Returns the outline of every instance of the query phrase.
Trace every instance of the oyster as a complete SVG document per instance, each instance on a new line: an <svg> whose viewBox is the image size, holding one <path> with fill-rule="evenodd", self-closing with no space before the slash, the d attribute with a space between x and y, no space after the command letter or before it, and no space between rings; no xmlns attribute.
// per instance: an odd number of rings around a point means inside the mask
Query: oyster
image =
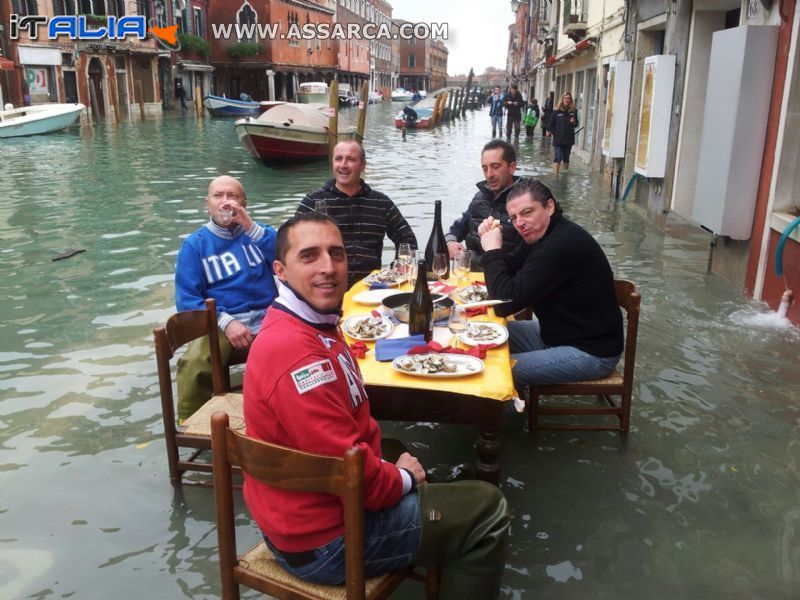
<svg viewBox="0 0 800 600"><path fill-rule="evenodd" d="M478 323L476 324L470 324L467 334L469 338L476 341L483 342L489 342L500 339L503 333L491 324L484 324Z"/></svg>
<svg viewBox="0 0 800 600"><path fill-rule="evenodd" d="M467 303L484 301L489 299L489 295L486 286L480 285L472 285L462 289L459 293L459 297L463 302Z"/></svg>
<svg viewBox="0 0 800 600"><path fill-rule="evenodd" d="M401 283L406 279L405 275L391 268L385 268L377 273L367 276L364 281L368 284L381 283L389 285Z"/></svg>
<svg viewBox="0 0 800 600"><path fill-rule="evenodd" d="M389 331L389 324L379 317L371 316L366 317L356 318L348 321L345 327L345 331L350 335L357 338L368 339L374 339L384 335Z"/></svg>
<svg viewBox="0 0 800 600"><path fill-rule="evenodd" d="M403 357L397 360L396 365L400 370L425 374L448 373L457 373L460 364L451 360L446 356L441 354L426 354L424 355L416 355Z"/></svg>

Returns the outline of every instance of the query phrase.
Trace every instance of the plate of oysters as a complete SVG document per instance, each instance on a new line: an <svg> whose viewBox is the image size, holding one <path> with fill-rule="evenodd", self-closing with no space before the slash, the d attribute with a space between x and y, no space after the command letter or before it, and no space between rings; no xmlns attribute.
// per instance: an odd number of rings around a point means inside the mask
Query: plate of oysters
<svg viewBox="0 0 800 600"><path fill-rule="evenodd" d="M394 327L391 321L387 318L382 316L366 315L361 315L348 318L343 324L342 329L346 335L356 340L365 341L373 341L388 337L391 333Z"/></svg>
<svg viewBox="0 0 800 600"><path fill-rule="evenodd" d="M467 331L458 335L458 339L465 344L472 346L476 346L482 344L491 344L502 345L508 338L508 330L503 326L497 323L485 322L470 322Z"/></svg>
<svg viewBox="0 0 800 600"><path fill-rule="evenodd" d="M447 354L431 353L427 354L405 355L394 359L392 366L394 370L408 375L431 378L451 378L469 376L482 372L484 368L484 362L476 357L460 354Z"/></svg>
<svg viewBox="0 0 800 600"><path fill-rule="evenodd" d="M471 285L458 290L458 298L464 303L480 302L490 299L486 285Z"/></svg>
<svg viewBox="0 0 800 600"><path fill-rule="evenodd" d="M392 268L383 268L383 269L364 278L364 282L368 285L379 284L383 284L390 287L399 286L407 280L407 276L404 274Z"/></svg>

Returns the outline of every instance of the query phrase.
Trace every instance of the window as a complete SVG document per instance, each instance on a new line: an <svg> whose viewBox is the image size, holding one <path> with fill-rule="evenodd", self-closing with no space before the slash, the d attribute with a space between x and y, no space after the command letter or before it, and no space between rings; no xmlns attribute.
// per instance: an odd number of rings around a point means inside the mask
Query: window
<svg viewBox="0 0 800 600"><path fill-rule="evenodd" d="M38 15L38 2L35 0L12 0L12 10L13 12L22 16L31 16Z"/></svg>
<svg viewBox="0 0 800 600"><path fill-rule="evenodd" d="M238 42L251 43L257 43L255 27L257 20L257 15L249 3L245 2L237 13L237 22L241 25L250 25L249 32L246 26L241 33L245 34L249 33L249 36L240 38Z"/></svg>
<svg viewBox="0 0 800 600"><path fill-rule="evenodd" d="M109 15L113 15L119 17L125 16L125 7L124 0L108 0L107 6Z"/></svg>
<svg viewBox="0 0 800 600"><path fill-rule="evenodd" d="M54 0L53 4L54 8L54 15L58 16L63 15L75 15L76 11L75 0Z"/></svg>
<svg viewBox="0 0 800 600"><path fill-rule="evenodd" d="M201 8L193 7L193 14L194 18L193 20L194 34L201 37L205 37L204 30L203 13Z"/></svg>
<svg viewBox="0 0 800 600"><path fill-rule="evenodd" d="M411 68L415 68L416 66L416 62L415 55L413 54L409 54L408 59L408 67Z"/></svg>
<svg viewBox="0 0 800 600"><path fill-rule="evenodd" d="M151 0L137 0L137 14L145 17L146 22L150 23L149 22L152 17L152 4Z"/></svg>
<svg viewBox="0 0 800 600"><path fill-rule="evenodd" d="M292 26L299 27L299 15L291 10L288 14L288 27L291 28ZM291 47L299 47L300 43L299 39L294 36L291 40L290 38L288 44Z"/></svg>
<svg viewBox="0 0 800 600"><path fill-rule="evenodd" d="M167 27L167 7L164 0L155 0L154 5L155 3L156 25L159 27Z"/></svg>
<svg viewBox="0 0 800 600"><path fill-rule="evenodd" d="M93 14L93 8L91 0L79 0L79 8L80 14L84 15Z"/></svg>

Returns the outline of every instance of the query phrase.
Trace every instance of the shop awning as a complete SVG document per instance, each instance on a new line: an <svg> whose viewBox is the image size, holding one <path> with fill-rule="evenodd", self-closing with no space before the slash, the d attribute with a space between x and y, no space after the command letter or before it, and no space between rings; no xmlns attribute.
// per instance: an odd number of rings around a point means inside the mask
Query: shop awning
<svg viewBox="0 0 800 600"><path fill-rule="evenodd" d="M13 61L10 60L2 57L0 57L0 70L14 70L15 66L13 62Z"/></svg>
<svg viewBox="0 0 800 600"><path fill-rule="evenodd" d="M209 64L192 61L178 61L178 65L185 71L210 72L214 70L213 66Z"/></svg>

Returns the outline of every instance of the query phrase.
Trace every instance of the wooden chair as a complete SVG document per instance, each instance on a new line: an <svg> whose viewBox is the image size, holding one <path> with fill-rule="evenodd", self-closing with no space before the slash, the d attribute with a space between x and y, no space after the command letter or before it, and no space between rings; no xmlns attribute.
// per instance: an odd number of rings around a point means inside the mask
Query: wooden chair
<svg viewBox="0 0 800 600"><path fill-rule="evenodd" d="M601 379L549 385L532 386L529 391L528 408L529 434L539 429L564 429L617 430L627 434L629 430L630 412L640 307L640 296L632 282L624 280L615 280L614 285L616 297L620 307L626 312L626 330L624 356L624 366L621 374L618 368L608 377ZM612 425L604 424L542 424L539 420L540 415L615 415L618 419L618 423ZM596 395L606 402L604 406L543 406L539 404L540 397L545 395L574 396ZM613 401L612 396L619 396L620 400L618 404Z"/></svg>
<svg viewBox="0 0 800 600"><path fill-rule="evenodd" d="M153 329L162 409L163 422L167 449L170 478L173 485L181 486L183 473L189 471L212 472L212 463L200 456L211 447L210 416L219 410L230 414L235 427L244 429L242 394L230 392L228 369L222 366L219 348L219 333L214 299L206 299L206 309L180 312L171 316L164 326ZM209 339L214 396L180 425L176 425L175 408L170 362L177 350L189 342L207 335ZM192 449L182 457L180 451L181 447ZM234 358L233 364L242 358Z"/></svg>
<svg viewBox="0 0 800 600"><path fill-rule="evenodd" d="M277 599L338 600L386 599L406 577L414 576L412 567L365 581L363 552L364 536L364 512L363 451L353 447L341 458L312 454L249 438L228 426L228 415L219 412L211 417L216 512L223 600L238 600L240 583ZM344 507L346 580L344 586L330 586L313 584L292 576L279 565L263 540L241 556L237 557L232 487L232 466L238 466L250 476L277 488L299 492L319 492L339 495ZM428 598L433 598L431 580L429 576Z"/></svg>

